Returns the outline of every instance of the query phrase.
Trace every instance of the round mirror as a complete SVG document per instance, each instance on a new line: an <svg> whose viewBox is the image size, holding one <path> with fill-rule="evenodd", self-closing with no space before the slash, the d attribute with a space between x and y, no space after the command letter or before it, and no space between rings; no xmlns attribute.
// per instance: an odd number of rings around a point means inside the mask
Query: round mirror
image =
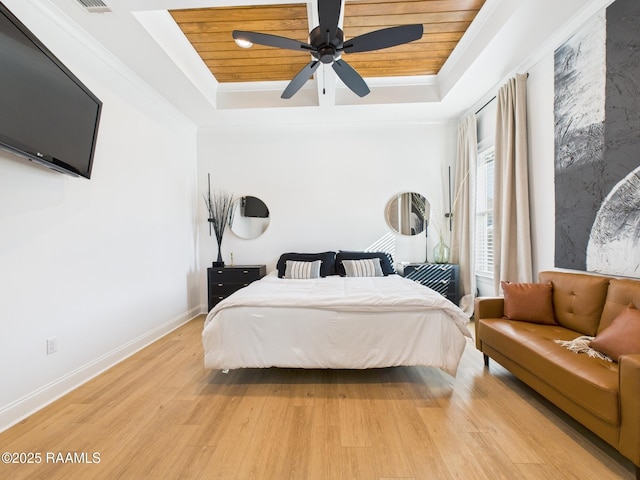
<svg viewBox="0 0 640 480"><path fill-rule="evenodd" d="M239 237L245 239L255 239L264 233L269 225L270 221L269 211L267 206L261 199L251 196L245 196L234 200L234 213L230 223L230 227L233 233Z"/></svg>
<svg viewBox="0 0 640 480"><path fill-rule="evenodd" d="M430 204L423 195L415 192L404 192L390 199L387 205L385 214L387 222L391 229L400 234L410 236L422 233L426 228L428 224L430 212Z"/></svg>

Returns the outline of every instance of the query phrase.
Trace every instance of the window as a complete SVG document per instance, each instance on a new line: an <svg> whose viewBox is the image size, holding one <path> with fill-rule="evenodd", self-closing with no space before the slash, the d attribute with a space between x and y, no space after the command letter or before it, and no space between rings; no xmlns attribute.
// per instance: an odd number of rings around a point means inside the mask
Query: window
<svg viewBox="0 0 640 480"><path fill-rule="evenodd" d="M493 146L478 153L477 174L476 201L476 218L475 261L476 275L493 278L493 208L494 186L494 166L495 150Z"/></svg>

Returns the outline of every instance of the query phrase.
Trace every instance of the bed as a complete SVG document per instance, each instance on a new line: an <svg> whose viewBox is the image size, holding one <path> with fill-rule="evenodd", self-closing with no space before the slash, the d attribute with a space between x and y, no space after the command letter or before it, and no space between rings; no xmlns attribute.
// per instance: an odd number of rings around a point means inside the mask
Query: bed
<svg viewBox="0 0 640 480"><path fill-rule="evenodd" d="M367 369L406 365L423 365L438 368L454 377L466 343L466 337L471 338L467 328L468 318L458 307L436 292L418 283L394 274L370 276L353 276L330 275L307 278L286 278L279 269L241 289L219 303L208 313L203 330L203 339L205 367L210 369L269 368Z"/></svg>

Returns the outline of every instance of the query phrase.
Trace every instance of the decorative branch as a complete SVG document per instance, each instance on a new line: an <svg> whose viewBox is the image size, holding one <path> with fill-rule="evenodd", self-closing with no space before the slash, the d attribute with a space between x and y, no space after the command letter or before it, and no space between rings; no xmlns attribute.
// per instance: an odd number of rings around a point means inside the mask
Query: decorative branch
<svg viewBox="0 0 640 480"><path fill-rule="evenodd" d="M232 222L235 211L233 200L233 195L222 191L215 192L212 197L210 182L210 173L208 179L209 184L208 192L204 199L208 212L209 231L211 236L212 228L219 246L221 245L224 232L228 223Z"/></svg>
<svg viewBox="0 0 640 480"><path fill-rule="evenodd" d="M455 210L459 199L463 189L463 187L466 182L469 175L469 171L468 169L461 181L460 186L459 184L452 206L450 202L450 212L445 213L445 217L449 219L450 226L450 230L452 230L452 222Z"/></svg>
<svg viewBox="0 0 640 480"><path fill-rule="evenodd" d="M430 224L435 230L440 241L443 242L444 240L444 234L445 232L444 227L445 221L441 216L441 212L437 207L433 209L434 216L433 214L433 219ZM444 217L449 218L449 214L444 214Z"/></svg>
<svg viewBox="0 0 640 480"><path fill-rule="evenodd" d="M449 221L449 230L451 231L455 211L464 186L469 176L469 170L467 170L459 185L452 203L450 194L451 190L449 190L449 206L450 212L444 213L444 217ZM440 239L444 241L444 220L440 219L438 213L437 207L434 211L435 217L436 217L432 223Z"/></svg>

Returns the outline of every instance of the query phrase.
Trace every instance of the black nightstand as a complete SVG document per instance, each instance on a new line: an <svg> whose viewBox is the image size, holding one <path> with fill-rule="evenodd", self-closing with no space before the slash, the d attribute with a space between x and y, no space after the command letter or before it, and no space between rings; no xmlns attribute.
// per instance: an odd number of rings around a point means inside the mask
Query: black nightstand
<svg viewBox="0 0 640 480"><path fill-rule="evenodd" d="M239 265L235 266L216 267L207 269L208 285L208 310L210 310L219 302L233 293L266 275L266 265Z"/></svg>
<svg viewBox="0 0 640 480"><path fill-rule="evenodd" d="M444 296L456 305L459 303L459 266L451 264L409 264L404 267L404 276L420 283L430 288Z"/></svg>

